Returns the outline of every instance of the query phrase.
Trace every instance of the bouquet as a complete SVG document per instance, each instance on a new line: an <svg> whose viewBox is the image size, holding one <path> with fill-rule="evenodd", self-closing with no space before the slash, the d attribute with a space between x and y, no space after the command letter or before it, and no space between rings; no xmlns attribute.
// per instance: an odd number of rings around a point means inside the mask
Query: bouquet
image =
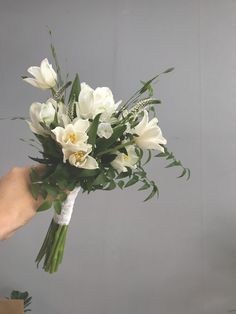
<svg viewBox="0 0 236 314"><path fill-rule="evenodd" d="M36 259L37 266L43 260L43 269L47 272L52 273L57 271L63 257L66 238L75 200L79 190L89 193L98 190L110 191L118 187L122 189L129 187L137 183L141 184L139 190L150 190L145 200L146 202L159 193L155 182L149 179L144 167L153 157L164 157L170 161L167 167L179 166L182 170L179 177L190 177L190 171L182 165L166 147L166 141L158 124L158 120L156 116L156 106L162 102L154 97L152 84L163 74L171 72L173 68L167 70L147 81L142 83L141 87L125 102L120 101L115 102L112 92L108 87L98 87L94 89L85 83L81 83L77 73L73 81L63 80L54 47L51 45L56 71L46 58L39 67L35 66L29 68L28 71L32 77L23 77L24 81L40 89L50 91L51 95L44 103L34 102L30 108L30 120L28 124L36 139L30 139L32 146L36 140L43 147L39 150L42 158L30 157L35 161L46 165L43 175L33 168L31 173L32 193L35 199L43 198L43 202L38 209L38 213L54 207L54 214L44 241Z"/></svg>

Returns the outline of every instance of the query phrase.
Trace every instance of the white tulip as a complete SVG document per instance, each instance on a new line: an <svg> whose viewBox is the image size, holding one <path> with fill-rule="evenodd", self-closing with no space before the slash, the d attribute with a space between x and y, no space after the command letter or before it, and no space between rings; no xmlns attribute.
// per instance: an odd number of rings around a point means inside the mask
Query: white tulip
<svg viewBox="0 0 236 314"><path fill-rule="evenodd" d="M80 150L69 155L69 163L74 166L79 168L90 169L90 170L98 168L98 164L96 160L93 157L89 156L90 151L91 153L92 147L91 149L87 151L83 150Z"/></svg>
<svg viewBox="0 0 236 314"><path fill-rule="evenodd" d="M72 151L78 151L77 147L82 144L87 142L88 136L86 132L89 127L89 120L78 119L72 124L67 124L64 128L59 126L52 130L56 138L56 141L60 143L61 144L63 148L67 149L67 147Z"/></svg>
<svg viewBox="0 0 236 314"><path fill-rule="evenodd" d="M36 102L31 105L30 110L30 114L31 122L28 122L29 126L33 133L41 135L45 135L50 133L50 132L43 128L41 124L39 123L44 123L48 128L50 125L54 120L56 112L56 103L53 99L49 99L46 103L42 103Z"/></svg>
<svg viewBox="0 0 236 314"><path fill-rule="evenodd" d="M111 91L108 87L99 87L94 90L94 103L95 107L96 115L100 113L101 113L100 121L105 122L109 122L110 119L113 113L114 113L121 102L115 103L114 100L113 95Z"/></svg>
<svg viewBox="0 0 236 314"><path fill-rule="evenodd" d="M117 157L111 162L112 167L118 171L118 173L125 172L129 171L128 170L127 168L135 169L136 167L136 163L138 162L139 158L136 153L135 151L135 147L132 145L126 147L127 154L123 153L117 153Z"/></svg>
<svg viewBox="0 0 236 314"><path fill-rule="evenodd" d="M107 139L110 138L113 132L113 130L110 123L100 123L98 126L97 135L101 138L103 137Z"/></svg>
<svg viewBox="0 0 236 314"><path fill-rule="evenodd" d="M94 91L90 86L85 83L81 83L81 91L80 91L78 103L76 105L77 116L78 116L85 119L90 119L94 118L95 114L94 97Z"/></svg>
<svg viewBox="0 0 236 314"><path fill-rule="evenodd" d="M52 88L56 85L57 81L57 75L53 68L51 64L49 64L48 59L45 58L41 63L40 67L36 66L29 67L27 71L35 78L24 78L24 80L35 87L37 87L44 90Z"/></svg>
<svg viewBox="0 0 236 314"><path fill-rule="evenodd" d="M158 123L158 119L157 118L153 118L153 119L149 121L148 113L145 109L143 118L138 125L134 128L134 132L132 132L138 135L138 136L134 138L136 144L142 149L156 149L162 151L160 152L164 152L164 148L160 144L164 145L167 143L166 139L162 136L162 132L160 128L157 124Z"/></svg>
<svg viewBox="0 0 236 314"><path fill-rule="evenodd" d="M63 158L64 163L68 160L70 164L74 166L79 168L90 169L94 169L98 168L98 164L96 160L88 154L90 154L92 150L92 145L84 143L77 143L76 147L75 145L68 144L62 148L64 159Z"/></svg>
<svg viewBox="0 0 236 314"><path fill-rule="evenodd" d="M100 121L105 122L109 122L113 113L115 112L120 102L116 103L114 101L113 95L110 89L106 87L99 87L94 90L90 86L85 83L81 83L81 91L79 95L79 99L76 107L77 111L77 116L86 119L93 119L97 114L101 113Z"/></svg>

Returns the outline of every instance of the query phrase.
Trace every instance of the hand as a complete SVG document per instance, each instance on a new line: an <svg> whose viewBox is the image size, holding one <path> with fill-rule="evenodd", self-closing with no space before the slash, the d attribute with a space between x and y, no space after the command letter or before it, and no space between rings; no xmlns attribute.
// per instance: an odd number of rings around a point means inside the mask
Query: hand
<svg viewBox="0 0 236 314"><path fill-rule="evenodd" d="M30 220L32 219L36 212L37 207L40 205L40 200L36 201L33 197L31 193L30 186L30 176L31 168L30 167L26 168L14 168L8 172L5 176L0 179L0 241L8 238L19 228L26 224ZM45 167L40 165L35 167L36 170L41 172Z"/></svg>

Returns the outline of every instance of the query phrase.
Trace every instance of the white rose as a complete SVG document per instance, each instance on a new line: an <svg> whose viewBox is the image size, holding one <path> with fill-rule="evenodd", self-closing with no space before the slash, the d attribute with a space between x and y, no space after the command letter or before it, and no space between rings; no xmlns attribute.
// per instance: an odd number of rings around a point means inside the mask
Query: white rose
<svg viewBox="0 0 236 314"><path fill-rule="evenodd" d="M117 153L117 157L111 162L112 167L118 171L118 173L125 172L129 171L128 170L127 168L135 169L136 167L136 163L138 162L139 158L136 153L135 151L135 147L132 145L126 147L127 154L121 153Z"/></svg>
<svg viewBox="0 0 236 314"><path fill-rule="evenodd" d="M110 138L113 132L113 130L110 123L100 123L98 126L97 135L101 138L103 137L107 139Z"/></svg>
<svg viewBox="0 0 236 314"><path fill-rule="evenodd" d="M49 127L50 125L54 120L56 112L56 108L55 107L56 103L54 100L50 99L45 103L41 103L37 102L33 103L32 104L30 108L30 117L31 121L29 122L28 123L33 133L35 133L41 135L45 135L51 133L44 129L40 123L44 123L45 125Z"/></svg>
<svg viewBox="0 0 236 314"><path fill-rule="evenodd" d="M52 88L56 85L57 81L57 75L55 71L53 69L51 64L49 64L48 60L45 58L41 63L40 67L36 66L29 67L27 71L35 78L24 78L24 80L35 87L37 87L44 90Z"/></svg>
<svg viewBox="0 0 236 314"><path fill-rule="evenodd" d="M133 139L135 139L135 143L142 149L156 149L162 151L160 152L164 152L164 151L163 147L159 144L165 145L167 143L166 139L162 136L162 132L160 128L157 124L158 123L158 119L157 118L153 118L153 119L149 121L148 113L145 109L143 118L138 125L134 128L134 132L132 132L136 134L139 135Z"/></svg>

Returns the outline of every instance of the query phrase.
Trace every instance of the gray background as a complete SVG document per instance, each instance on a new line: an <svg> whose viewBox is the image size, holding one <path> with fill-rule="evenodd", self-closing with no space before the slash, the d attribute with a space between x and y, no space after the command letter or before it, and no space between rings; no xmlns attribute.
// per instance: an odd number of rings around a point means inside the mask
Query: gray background
<svg viewBox="0 0 236 314"><path fill-rule="evenodd" d="M125 99L137 88L140 79L148 79L154 74L171 66L175 66L175 72L163 77L156 87L156 92L163 101L159 111L160 124L169 142L168 146L192 171L192 179L188 182L175 179L178 171L164 169L166 162L156 159L148 167L151 176L158 181L161 194L158 201L154 200L146 204L142 202L144 195L133 189L108 193L102 192L79 196L71 225L64 261L59 272L51 276L35 268L34 260L49 223L51 213L41 214L10 240L0 243L0 295L7 295L12 289L29 290L33 297L33 313L38 314L201 314L222 314L236 308L236 236L235 181L236 57L236 1L228 0L191 1L187 0L122 0L118 1L66 0L33 1L27 0L0 0L0 116L26 115L33 100L43 101L46 94L23 83L20 78L29 65L37 65L45 57L49 57L49 45L46 24L53 29L58 53L65 72L73 74L78 70L82 79L94 86L110 86L114 92L116 100ZM19 141L20 137L30 138L31 134L24 122L0 121L0 140L1 144L0 169L2 174L15 165L26 165L30 163L26 156L34 153L27 145Z"/></svg>

